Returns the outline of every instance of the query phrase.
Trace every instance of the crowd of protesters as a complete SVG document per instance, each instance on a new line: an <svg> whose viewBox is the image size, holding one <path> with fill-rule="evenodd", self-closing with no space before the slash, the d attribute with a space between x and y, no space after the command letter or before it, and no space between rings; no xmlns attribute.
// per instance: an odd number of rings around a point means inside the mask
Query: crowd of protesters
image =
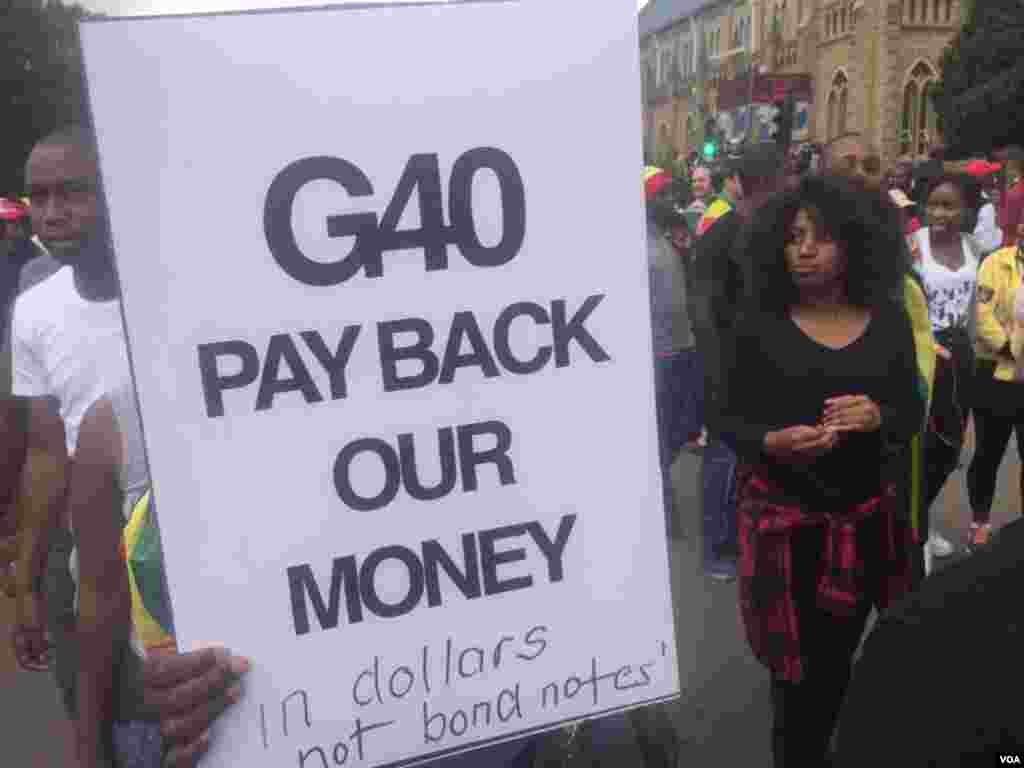
<svg viewBox="0 0 1024 768"><path fill-rule="evenodd" d="M845 136L825 148L824 168L788 167L772 143L744 147L712 166L696 165L678 179L654 167L644 171L657 416L668 535L680 536L684 511L675 507L670 471L681 450L700 454L704 573L713 581L739 581L739 609L751 650L771 673L771 747L776 766L891 764L867 736L889 709L880 679L899 687L901 667L920 693L904 703L925 712L931 682L919 668L929 653L901 659L909 633L968 612L998 650L1012 644L988 605L957 597L966 589L1016 598L1007 585L1024 557L1013 558L1019 523L994 538L990 519L997 473L1012 432L1024 430L1024 292L1017 296L1024 269L1017 238L1024 233L1024 156L1015 148L999 159L883 168L879 156L856 136ZM157 511L149 482L92 137L72 126L43 137L26 160L26 200L0 200L0 266L3 396L0 400L0 579L17 606L11 642L19 665L31 671L53 670L74 734L81 766L193 766L210 744L211 724L241 697L249 661L222 647L178 653L162 569ZM676 733L661 710L650 708L573 729L561 738L528 738L441 761L444 767L562 764L623 764L629 739L650 768L676 764ZM972 558L932 575L931 559L953 548L929 526L929 510L958 464L971 418L977 446L967 472ZM958 765L963 753L1019 748L1024 741L1012 713L986 707L979 727L949 730L939 757L910 764ZM855 673L853 661L873 608L884 614ZM985 637L973 637L964 647L985 648Z"/></svg>
<svg viewBox="0 0 1024 768"><path fill-rule="evenodd" d="M666 232L688 225L686 214L705 193L704 178L718 176L719 191L688 238L669 236L684 267L699 378L683 371L674 382L659 368L659 394L686 390L686 397L658 404L660 423L674 452L701 433L704 573L713 580L739 579L740 608L750 648L772 673L772 751L776 766L872 764L886 753L863 743L869 722L880 727L885 705L873 710L862 692L886 670L897 688L900 669L916 673L919 659L899 659L910 619L938 623L936 597L958 589L1007 590L1016 571L992 571L992 562L1008 563L1019 523L994 547L990 515L999 467L1012 432L1021 425L1024 294L1017 295L1024 268L1020 250L1023 153L1014 147L993 160L902 162L886 170L878 153L857 135L847 135L825 147L822 172L788 165L774 146L754 145L724 159L717 169L693 168L691 190L647 168L648 216ZM1024 744L1024 728L1002 713L983 722L970 714L942 750L896 738L894 748L912 765L961 765L968 755L992 756L999 745L1009 754ZM979 553L932 580L933 558L949 556L956 547L932 527L929 512L958 464L972 417L976 446L966 477L972 520L965 551ZM847 713L838 732L862 736L833 741L851 677L852 662L873 608L884 614ZM902 719L915 727L944 689L928 680ZM991 627L1002 605L963 605ZM652 293L657 336L659 299ZM993 633L993 646L1003 643L1003 631Z"/></svg>

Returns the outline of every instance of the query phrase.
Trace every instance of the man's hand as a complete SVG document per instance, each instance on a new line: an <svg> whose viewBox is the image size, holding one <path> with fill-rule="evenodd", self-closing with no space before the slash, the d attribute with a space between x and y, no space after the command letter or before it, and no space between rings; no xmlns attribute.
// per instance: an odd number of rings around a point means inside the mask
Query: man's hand
<svg viewBox="0 0 1024 768"><path fill-rule="evenodd" d="M935 342L935 350L938 357L944 360L948 361L952 359L952 353L947 349L941 345Z"/></svg>
<svg viewBox="0 0 1024 768"><path fill-rule="evenodd" d="M143 679L145 705L160 721L164 744L164 768L194 768L210 744L209 728L227 708L238 701L242 694L240 679L249 669L249 661L217 646L183 654L153 655L144 660Z"/></svg>
<svg viewBox="0 0 1024 768"><path fill-rule="evenodd" d="M29 671L44 671L49 669L51 661L51 642L45 626L45 609L42 597L37 593L19 590L16 599L16 612L15 625L12 631L12 640L15 657L22 668Z"/></svg>
<svg viewBox="0 0 1024 768"><path fill-rule="evenodd" d="M779 460L791 463L807 463L832 450L838 442L838 435L833 430L822 427L796 426L781 430L767 433L764 440L764 449L767 454Z"/></svg>
<svg viewBox="0 0 1024 768"><path fill-rule="evenodd" d="M859 395L833 398L826 401L822 427L840 432L875 432L881 427L881 413L878 405L868 397Z"/></svg>

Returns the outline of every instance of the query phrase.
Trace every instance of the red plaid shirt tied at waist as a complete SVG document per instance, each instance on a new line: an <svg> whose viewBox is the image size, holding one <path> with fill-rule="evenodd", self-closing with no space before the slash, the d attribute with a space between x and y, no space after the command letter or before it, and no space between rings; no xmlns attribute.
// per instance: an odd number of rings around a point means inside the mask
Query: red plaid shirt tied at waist
<svg viewBox="0 0 1024 768"><path fill-rule="evenodd" d="M801 682L804 671L793 589L792 558L793 533L800 527L826 527L826 541L817 593L819 607L839 617L853 616L868 597L865 586L865 568L877 573L879 611L884 609L908 591L912 583L911 552L912 530L900 514L895 488L887 487L882 495L833 512L810 511L768 478L761 467L738 466L738 506L740 549L739 576L741 611L749 643L756 657L784 681ZM865 563L857 543L858 523L872 515L881 515L883 562Z"/></svg>

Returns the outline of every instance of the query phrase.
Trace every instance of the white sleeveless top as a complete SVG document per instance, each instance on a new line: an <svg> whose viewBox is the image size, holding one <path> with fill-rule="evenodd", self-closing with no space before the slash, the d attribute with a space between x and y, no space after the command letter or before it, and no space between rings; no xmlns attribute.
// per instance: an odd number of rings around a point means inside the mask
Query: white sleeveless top
<svg viewBox="0 0 1024 768"><path fill-rule="evenodd" d="M973 326L973 317L979 260L969 236L961 235L964 264L957 270L953 270L934 260L930 244L929 229L923 228L914 233L920 248L921 259L916 268L922 279L928 301L931 324L934 332L955 328L967 330Z"/></svg>

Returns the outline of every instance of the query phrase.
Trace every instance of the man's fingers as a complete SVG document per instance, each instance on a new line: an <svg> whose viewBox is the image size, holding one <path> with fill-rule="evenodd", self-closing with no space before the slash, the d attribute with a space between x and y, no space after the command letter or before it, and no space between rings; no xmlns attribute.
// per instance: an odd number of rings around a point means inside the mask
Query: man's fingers
<svg viewBox="0 0 1024 768"><path fill-rule="evenodd" d="M219 665L226 667L230 666L230 655L225 648L206 648L185 654L157 655L147 657L143 669L143 678L145 687L155 689L170 688L202 676L211 669Z"/></svg>
<svg viewBox="0 0 1024 768"><path fill-rule="evenodd" d="M202 708L205 703L221 695L235 679L229 658L220 659L212 666L207 668L201 675L167 688L153 688L148 691L147 700L162 716L185 714Z"/></svg>
<svg viewBox="0 0 1024 768"><path fill-rule="evenodd" d="M208 751L210 742L210 732L204 732L200 738L185 746L175 746L166 753L163 763L163 768L195 768L201 756Z"/></svg>
<svg viewBox="0 0 1024 768"><path fill-rule="evenodd" d="M179 717L166 718L161 721L161 732L166 742L172 744L192 744L201 739L218 717L229 707L236 703L241 698L241 688L237 684L218 695L209 697L200 705Z"/></svg>

